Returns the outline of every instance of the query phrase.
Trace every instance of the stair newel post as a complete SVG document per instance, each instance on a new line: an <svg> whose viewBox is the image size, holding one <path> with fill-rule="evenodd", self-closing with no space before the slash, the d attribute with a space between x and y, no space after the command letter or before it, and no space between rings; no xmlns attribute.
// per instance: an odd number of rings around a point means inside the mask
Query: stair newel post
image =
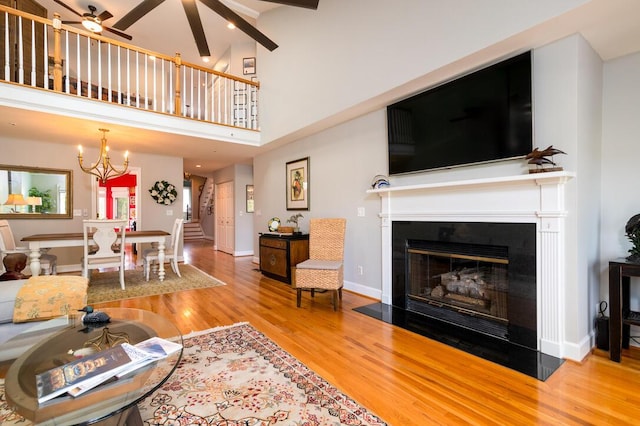
<svg viewBox="0 0 640 426"><path fill-rule="evenodd" d="M53 71L53 90L58 92L62 92L62 70L61 47L61 24L62 26L61 18L59 13L55 12L52 22L53 30L53 40L54 44L53 55L54 64Z"/></svg>
<svg viewBox="0 0 640 426"><path fill-rule="evenodd" d="M174 60L176 73L175 92L175 106L174 110L176 115L181 115L181 93L180 78L181 58L181 54L177 52Z"/></svg>

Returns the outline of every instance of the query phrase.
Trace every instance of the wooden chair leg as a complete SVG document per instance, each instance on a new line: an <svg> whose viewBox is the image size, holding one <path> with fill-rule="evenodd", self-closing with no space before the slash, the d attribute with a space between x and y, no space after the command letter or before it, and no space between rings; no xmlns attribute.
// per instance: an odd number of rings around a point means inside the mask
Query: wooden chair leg
<svg viewBox="0 0 640 426"><path fill-rule="evenodd" d="M338 296L339 290L336 290L332 292L333 305L334 311L337 311L338 300Z"/></svg>
<svg viewBox="0 0 640 426"><path fill-rule="evenodd" d="M297 307L300 307L301 305L301 303L302 289L298 288L296 289L297 291L296 299L297 301Z"/></svg>
<svg viewBox="0 0 640 426"><path fill-rule="evenodd" d="M315 289L311 288L313 289L310 289L312 299L315 295Z"/></svg>

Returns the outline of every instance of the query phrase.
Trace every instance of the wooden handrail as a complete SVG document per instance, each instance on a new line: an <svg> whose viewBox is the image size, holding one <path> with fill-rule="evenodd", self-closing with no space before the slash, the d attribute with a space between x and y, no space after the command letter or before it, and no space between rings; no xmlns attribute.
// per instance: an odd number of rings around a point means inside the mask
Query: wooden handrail
<svg viewBox="0 0 640 426"><path fill-rule="evenodd" d="M4 21L7 14L44 25L46 34L49 27L53 30L52 45L53 63L51 79L53 84L49 88L56 92L69 93L69 87L64 87L63 53L63 35L66 35L66 52L69 53L69 34L75 34L78 39L77 53L80 55L80 37L108 45L110 49L115 48L116 53L121 49L135 57L139 55L150 58L160 59L163 64L173 63L175 74L173 93L174 98L172 106L173 110L157 111L185 116L187 111L182 111L183 107L188 107L187 103L192 103L192 109L191 118L201 119L202 109L199 104L201 102L200 96L209 96L211 104L207 107L212 111L203 114L211 115L212 122L215 115L224 117L225 119L236 114L236 109L240 107L244 108L245 120L244 126L247 127L249 111L255 116L253 111L257 111L257 96L251 91L258 91L261 83L218 71L206 68L200 65L184 62L179 52L172 56L156 52L106 37L68 25L62 24L59 13L55 12L52 20L0 5L0 20ZM191 102L186 97L189 93L182 93L183 78L190 79L185 70L189 70L192 79L195 72L197 77L210 75L212 84L218 77L223 79L224 83L220 92L216 93L213 88L197 93L198 99L194 99L192 90L191 95ZM105 95L100 93L100 88L105 89L99 79L96 86L91 79L91 72L87 82L83 81L79 74L76 78L72 75L67 76L67 86L69 86L69 80L75 80L74 93L80 95L81 88L86 87L87 92L93 90L99 100ZM229 86L229 82L243 83L246 88L240 105L235 103L234 94L235 83ZM136 105L140 106L140 100L143 95L145 109L149 109L149 99L147 99L147 84L150 80L145 80L144 93L133 92ZM129 90L128 80L125 88L117 91L118 96L126 95L128 100L130 95L123 90ZM102 100L117 101L112 98L111 90L107 90L107 98ZM193 111L196 107L200 108L198 112L198 117L194 117ZM107 84L112 85L111 74L107 78ZM237 126L236 123L222 122L221 124ZM80 62L78 62L76 72L80 72ZM125 72L130 73L127 63ZM249 128L257 130L256 124ZM0 41L5 36L4 32L0 36ZM89 93L87 97L96 98ZM67 73L70 71L67 63ZM131 103L129 99L125 104ZM1 62L6 58L0 58ZM143 90L137 87L133 89Z"/></svg>

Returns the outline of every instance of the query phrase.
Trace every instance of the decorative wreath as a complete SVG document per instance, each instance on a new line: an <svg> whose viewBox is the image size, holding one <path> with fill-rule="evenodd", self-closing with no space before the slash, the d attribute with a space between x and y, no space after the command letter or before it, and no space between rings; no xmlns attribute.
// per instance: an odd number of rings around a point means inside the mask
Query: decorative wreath
<svg viewBox="0 0 640 426"><path fill-rule="evenodd" d="M171 205L177 198L177 191L175 186L163 180L164 181L157 181L149 190L151 196L158 204L167 205Z"/></svg>

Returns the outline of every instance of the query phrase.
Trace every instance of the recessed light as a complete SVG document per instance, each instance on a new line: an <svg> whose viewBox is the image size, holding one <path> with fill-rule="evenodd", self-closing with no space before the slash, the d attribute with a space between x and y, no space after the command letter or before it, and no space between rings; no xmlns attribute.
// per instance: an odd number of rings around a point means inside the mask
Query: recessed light
<svg viewBox="0 0 640 426"><path fill-rule="evenodd" d="M234 23L229 21L227 25L227 28L230 29L235 29L236 27Z"/></svg>
<svg viewBox="0 0 640 426"><path fill-rule="evenodd" d="M201 168L201 165L197 164L199 165L194 166L197 168Z"/></svg>
<svg viewBox="0 0 640 426"><path fill-rule="evenodd" d="M210 57L206 56L205 56L203 57L202 58L203 62L208 63L210 61Z"/></svg>

